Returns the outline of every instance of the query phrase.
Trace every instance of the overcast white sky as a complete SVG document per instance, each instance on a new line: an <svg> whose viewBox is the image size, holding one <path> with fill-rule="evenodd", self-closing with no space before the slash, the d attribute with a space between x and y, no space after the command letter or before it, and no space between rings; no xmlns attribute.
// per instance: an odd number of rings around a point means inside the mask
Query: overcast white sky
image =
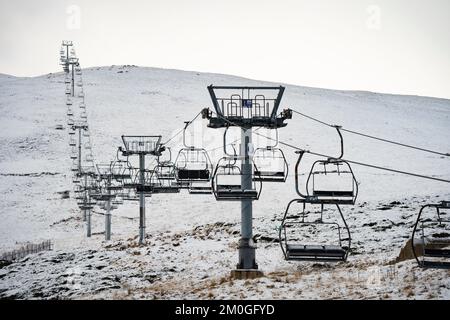
<svg viewBox="0 0 450 320"><path fill-rule="evenodd" d="M70 1L60 0L0 0L0 73L24 76L39 75L60 70L58 58L61 39L72 39L83 67L125 64L232 74L256 79L318 87L422 95L450 98L450 0L227 0L129 0L125 1L91 0Z"/></svg>

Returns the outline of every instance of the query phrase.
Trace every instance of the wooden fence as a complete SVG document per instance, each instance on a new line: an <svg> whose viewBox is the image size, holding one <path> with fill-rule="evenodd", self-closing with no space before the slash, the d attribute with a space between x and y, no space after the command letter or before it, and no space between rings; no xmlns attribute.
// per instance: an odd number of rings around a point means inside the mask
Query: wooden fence
<svg viewBox="0 0 450 320"><path fill-rule="evenodd" d="M0 255L0 260L8 261L13 262L11 261L16 261L30 254L38 253L38 252L52 249L52 244L50 240L47 240L43 242L38 244L28 244L18 249L8 252L4 253Z"/></svg>

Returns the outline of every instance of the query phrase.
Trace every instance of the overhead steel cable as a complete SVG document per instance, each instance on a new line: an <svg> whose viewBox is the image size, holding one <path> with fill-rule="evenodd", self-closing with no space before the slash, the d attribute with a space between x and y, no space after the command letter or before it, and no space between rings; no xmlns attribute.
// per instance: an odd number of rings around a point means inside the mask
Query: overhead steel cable
<svg viewBox="0 0 450 320"><path fill-rule="evenodd" d="M421 178L448 183L450 183L450 180L448 180L422 174L415 173L394 169L389 168L371 164L361 162L347 159L340 159L356 165L368 167L379 170L387 171L402 174ZM335 157L323 154L310 151L282 141L278 140L278 143L294 149L300 151L311 154L316 156L328 158L335 158ZM217 116L221 118L227 122L235 126L241 127L240 125L236 124L222 116L213 111L212 112ZM252 130L255 134L263 137L270 140L275 141L275 139L266 136L259 133L255 132L257 130Z"/></svg>
<svg viewBox="0 0 450 320"><path fill-rule="evenodd" d="M450 153L440 152L424 148L406 144L391 140L374 136L360 132L343 128L342 126L338 126L340 130L346 132L357 135L376 140L396 145L417 150L443 156L450 157ZM332 125L323 121L295 110L290 109L295 113L300 115L311 120L326 126L334 128L338 125Z"/></svg>
<svg viewBox="0 0 450 320"><path fill-rule="evenodd" d="M166 145L180 134L185 130L185 128L195 121L201 113L200 111L195 117L191 120L181 129L169 139L166 141L160 144L165 145Z"/></svg>

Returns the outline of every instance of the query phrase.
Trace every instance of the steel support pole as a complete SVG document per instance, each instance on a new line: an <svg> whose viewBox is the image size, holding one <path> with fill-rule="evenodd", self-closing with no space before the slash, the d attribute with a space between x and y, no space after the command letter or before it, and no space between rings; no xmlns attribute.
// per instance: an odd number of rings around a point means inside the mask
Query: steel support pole
<svg viewBox="0 0 450 320"><path fill-rule="evenodd" d="M82 142L81 127L78 127L79 134L78 149L78 173L81 177L82 172L82 168L81 164L82 164L81 158L82 154L82 149L81 144Z"/></svg>
<svg viewBox="0 0 450 320"><path fill-rule="evenodd" d="M84 198L86 199L85 204L86 207L85 211L87 216L86 218L87 222L87 237L91 237L91 210L89 209L90 203L90 199L89 194L87 191L87 174L85 174L85 188L87 196Z"/></svg>
<svg viewBox="0 0 450 320"><path fill-rule="evenodd" d="M140 177L139 181L142 188L140 192L139 192L140 214L139 239L139 245L143 245L145 241L145 198L144 194L145 178L145 154L141 153L139 155Z"/></svg>
<svg viewBox="0 0 450 320"><path fill-rule="evenodd" d="M67 53L66 58L66 62L68 68L69 65L69 45L66 44L66 51ZM69 73L69 68L66 69L68 70L67 73Z"/></svg>
<svg viewBox="0 0 450 320"><path fill-rule="evenodd" d="M105 240L110 240L111 238L111 192L110 188L111 184L111 177L109 177L107 187L108 185L108 197L106 205L105 224Z"/></svg>
<svg viewBox="0 0 450 320"><path fill-rule="evenodd" d="M87 196L88 198L87 189L87 184L86 180L87 178L85 175L84 180L84 196L83 201L84 205L83 214L83 221L87 221L87 212L86 208L87 204ZM81 176L80 177L81 179Z"/></svg>
<svg viewBox="0 0 450 320"><path fill-rule="evenodd" d="M237 266L238 269L257 269L258 267L255 260L255 252L256 248L253 242L252 223L252 200L241 200L241 238L239 242L239 262ZM241 165L242 174L241 179L242 190L248 190L253 189L252 177L253 171L251 157L249 153L249 147L252 141L252 134L250 128L241 128L241 154L243 157Z"/></svg>
<svg viewBox="0 0 450 320"><path fill-rule="evenodd" d="M73 98L75 94L74 83L74 63L70 64L72 65L72 84L71 82L72 88L72 96Z"/></svg>

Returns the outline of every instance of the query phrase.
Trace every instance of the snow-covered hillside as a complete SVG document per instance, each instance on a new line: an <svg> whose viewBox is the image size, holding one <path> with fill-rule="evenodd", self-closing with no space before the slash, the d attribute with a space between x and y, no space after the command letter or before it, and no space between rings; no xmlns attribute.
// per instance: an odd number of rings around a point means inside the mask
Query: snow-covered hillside
<svg viewBox="0 0 450 320"><path fill-rule="evenodd" d="M56 250L33 255L0 270L0 297L91 298L171 298L176 297L227 298L324 298L355 297L380 298L403 297L428 298L450 297L449 272L436 270L420 271L411 259L393 266L388 263L397 257L409 235L420 204L450 199L450 190L447 183L421 179L357 166L353 168L361 188L357 206L343 208L352 232L354 248L348 262L332 267L284 261L276 240L281 216L288 202L295 197L293 170L296 158L294 150L283 147L291 167L290 176L285 184L265 184L261 198L254 203L254 226L258 241L257 261L267 277L250 281L232 281L227 276L236 263L240 213L240 203L217 203L213 196L181 194L155 195L147 201L147 231L150 245L140 248L134 245L138 230L138 203L127 203L113 211L112 242L103 242L104 218L99 208L93 216L93 237L86 240L83 220L74 199L61 199L59 192L72 189L67 130L56 130L55 125L66 125L66 115L64 74L59 73L23 79L0 74L0 137L3 148L0 157L0 251L8 251L24 243L52 239ZM225 75L125 66L83 69L83 82L94 155L98 163L113 160L122 134L160 134L167 140L205 107L212 107L206 85L274 85L269 83ZM450 153L450 100L432 98L389 95L367 92L337 91L287 85L281 107L297 110L333 124L406 143ZM345 134L345 158L443 178L450 179L450 159ZM294 114L287 127L279 130L280 140L316 152L333 155L340 151L336 131ZM211 156L215 159L221 156L222 130L206 129L206 121L199 119L192 125L201 131L205 149L215 149ZM375 267L382 280L378 285L367 285ZM181 135L170 142L175 155L181 144ZM308 155L302 172L306 173L314 158ZM262 146L268 142L255 137L256 144ZM243 286L255 289L243 293Z"/></svg>

